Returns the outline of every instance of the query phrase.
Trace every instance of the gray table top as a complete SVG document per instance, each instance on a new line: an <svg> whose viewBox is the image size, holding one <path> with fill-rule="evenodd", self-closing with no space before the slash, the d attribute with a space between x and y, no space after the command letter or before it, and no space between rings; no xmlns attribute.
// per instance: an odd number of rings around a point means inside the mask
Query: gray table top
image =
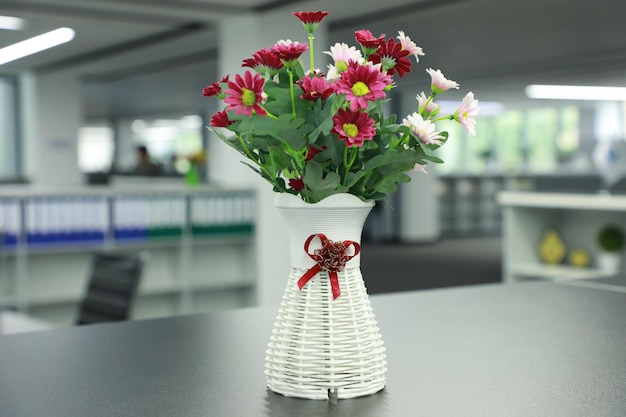
<svg viewBox="0 0 626 417"><path fill-rule="evenodd" d="M166 417L356 416L360 417L449 416L513 416L622 417L626 416L626 293L595 288L535 282L515 284L493 284L372 296L372 303L388 353L387 388L369 397L333 402L287 398L265 389L264 356L278 307L256 308L172 318L68 328L24 334L0 336L0 417L89 417L133 416Z"/></svg>

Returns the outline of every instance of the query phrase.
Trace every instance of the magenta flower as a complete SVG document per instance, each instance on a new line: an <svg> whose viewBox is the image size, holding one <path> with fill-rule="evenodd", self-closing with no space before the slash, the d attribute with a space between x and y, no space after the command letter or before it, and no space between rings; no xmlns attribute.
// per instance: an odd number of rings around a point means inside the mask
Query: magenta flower
<svg viewBox="0 0 626 417"><path fill-rule="evenodd" d="M387 74L392 75L397 71L399 76L402 77L406 73L411 71L411 61L407 58L410 54L409 50L403 49L401 42L396 42L392 37L386 42L381 42L379 47L376 52L372 54L369 58L370 61L376 64L381 63L383 71L387 72Z"/></svg>
<svg viewBox="0 0 626 417"><path fill-rule="evenodd" d="M355 38L358 43L364 48L369 49L377 49L381 42L385 42L385 34L380 35L379 37L375 37L369 30L359 30L355 32Z"/></svg>
<svg viewBox="0 0 626 417"><path fill-rule="evenodd" d="M228 118L226 111L221 111L213 115L210 121L210 126L217 127L226 128L234 123L230 120Z"/></svg>
<svg viewBox="0 0 626 417"><path fill-rule="evenodd" d="M259 73L254 74L250 71L246 71L243 78L238 73L233 81L228 81L228 85L229 89L225 91L226 99L225 97L224 102L229 105L227 110L235 110L237 115L245 114L247 116L251 116L253 112L259 115L266 115L266 112L261 105L264 82L263 78Z"/></svg>
<svg viewBox="0 0 626 417"><path fill-rule="evenodd" d="M283 66L281 59L269 49L263 48L253 54L252 58L243 59L242 67L249 67L260 73L268 73L272 76L276 74Z"/></svg>
<svg viewBox="0 0 626 417"><path fill-rule="evenodd" d="M337 113L333 118L334 125L331 131L339 136L339 140L345 141L348 147L356 146L361 147L365 140L371 140L375 134L374 121L367 113L356 111L339 109Z"/></svg>
<svg viewBox="0 0 626 417"><path fill-rule="evenodd" d="M323 18L330 13L326 11L314 11L312 12L293 12L292 14L298 18L303 24L309 35L313 35L317 28L319 24L323 19Z"/></svg>
<svg viewBox="0 0 626 417"><path fill-rule="evenodd" d="M327 82L324 78L320 77L314 77L306 76L298 83L303 90L304 93L300 96L303 99L314 101L320 98L324 100L334 93L334 89L333 85Z"/></svg>
<svg viewBox="0 0 626 417"><path fill-rule="evenodd" d="M219 98L223 98L222 92L222 88L221 84L226 83L228 82L229 76L227 73L219 82L214 82L210 85L204 88L202 92L203 96L208 97L214 96L218 96Z"/></svg>
<svg viewBox="0 0 626 417"><path fill-rule="evenodd" d="M346 94L346 99L350 104L350 109L354 111L361 109L366 110L370 101L374 101L386 97L385 89L391 82L391 78L385 74L381 72L374 66L370 64L366 65L362 65L352 62L347 70L341 73L341 77L335 84L335 91L340 94Z"/></svg>
<svg viewBox="0 0 626 417"><path fill-rule="evenodd" d="M328 148L324 145L321 150L312 146L309 147L308 150L306 158L306 161L308 161L314 158L315 156L316 155L326 149Z"/></svg>
<svg viewBox="0 0 626 417"><path fill-rule="evenodd" d="M305 185L302 179L302 178L293 179L293 178L288 180L289 187L297 191L299 191L305 188Z"/></svg>
<svg viewBox="0 0 626 417"><path fill-rule="evenodd" d="M220 84L214 81L211 85L204 87L202 92L203 96L208 97L214 96L219 94L222 90Z"/></svg>
<svg viewBox="0 0 626 417"><path fill-rule="evenodd" d="M288 40L280 40L269 50L275 54L281 59L284 64L288 66L298 60L303 53L308 50L308 46L306 44L294 41Z"/></svg>

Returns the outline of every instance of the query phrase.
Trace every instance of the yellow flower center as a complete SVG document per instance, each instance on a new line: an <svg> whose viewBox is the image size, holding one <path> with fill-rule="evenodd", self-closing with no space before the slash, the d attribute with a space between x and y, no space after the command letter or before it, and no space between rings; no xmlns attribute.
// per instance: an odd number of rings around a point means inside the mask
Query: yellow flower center
<svg viewBox="0 0 626 417"><path fill-rule="evenodd" d="M243 105L248 106L253 106L256 102L256 95L253 91L248 89L244 87L242 90L241 100Z"/></svg>
<svg viewBox="0 0 626 417"><path fill-rule="evenodd" d="M370 90L366 83L365 83L361 81L358 81L352 86L351 90L353 94L357 97L359 97L367 95L370 91Z"/></svg>
<svg viewBox="0 0 626 417"><path fill-rule="evenodd" d="M344 124L343 125L343 130L350 138L355 137L359 134L358 127L354 124L350 123L346 123Z"/></svg>

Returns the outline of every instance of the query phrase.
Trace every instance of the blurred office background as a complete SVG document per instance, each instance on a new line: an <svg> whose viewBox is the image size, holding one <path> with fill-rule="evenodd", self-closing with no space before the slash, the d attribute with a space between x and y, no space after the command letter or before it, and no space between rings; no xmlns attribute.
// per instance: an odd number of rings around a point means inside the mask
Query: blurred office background
<svg viewBox="0 0 626 417"><path fill-rule="evenodd" d="M263 187L248 176L233 173L240 168L223 161L223 149L204 127L218 104L201 96L202 87L240 69L239 62L258 49L281 37L304 41L306 35L290 12L297 10L329 10L316 41L319 67L325 67L323 51L336 41L354 45L354 31L361 29L394 37L400 29L426 52L393 92L394 113L407 114L416 106L415 95L428 87L427 67L439 68L462 87L441 96L446 110L453 111L466 91L473 91L480 103L476 137L470 138L459 125L448 123L451 139L440 152L445 164L427 167L428 174L413 174L413 180L373 210L364 231L363 273L371 293L497 282L501 279L501 210L494 197L501 190L562 191L596 193L610 185L614 193L624 189L620 180L626 136L626 98L594 97L541 99L528 97L527 85L571 85L626 88L626 1L600 0L593 3L580 0L446 0L330 1L214 0L158 1L0 0L0 15L19 19L0 18L0 48L63 27L74 29L74 39L62 45L0 65L0 190L5 201L70 192L75 187L90 187L95 195L117 187L154 192L184 185L183 176L188 166L174 157L206 152L208 158L201 171L203 187L262 190L257 206L272 204ZM260 248L246 250L246 245L269 246L274 218L262 211L250 241L228 240L232 250L213 244L195 251L228 252L221 258L250 263L245 281L195 288L196 278L182 284L173 276L203 267L229 277L228 265L179 265L187 261L176 237L168 246L135 244L131 249L152 251L152 263L164 262L167 277L158 278L143 299L146 317L279 301L283 282L271 283L271 267L253 263L267 255ZM86 249L69 248L3 251L0 281L0 307L23 309L64 322L82 288L65 289L82 281L65 277L86 275L66 265L85 266ZM136 145L146 145L152 157L166 169L166 177L138 178L127 175L134 167Z"/></svg>

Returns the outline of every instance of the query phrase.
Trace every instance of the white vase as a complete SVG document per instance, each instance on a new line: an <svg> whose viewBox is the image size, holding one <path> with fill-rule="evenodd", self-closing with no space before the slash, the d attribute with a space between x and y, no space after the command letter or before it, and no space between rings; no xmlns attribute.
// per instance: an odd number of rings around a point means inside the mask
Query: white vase
<svg viewBox="0 0 626 417"><path fill-rule="evenodd" d="M266 365L267 387L275 392L287 396L312 399L352 398L376 393L385 387L386 358L384 345L363 280L360 268L360 255L356 249L360 245L363 226L368 215L374 205L373 201L365 202L351 194L334 194L314 204L304 202L300 197L285 193L276 195L275 205L287 222L289 231L291 268L283 298L267 350ZM342 271L336 273L335 289L331 283L333 273L326 270L318 271L317 263L310 256L317 249L321 249L321 235L334 242L344 242L350 257ZM312 278L306 280L307 271Z"/></svg>
<svg viewBox="0 0 626 417"><path fill-rule="evenodd" d="M597 256L597 263L598 267L601 271L606 272L612 274L616 274L620 271L621 265L621 252L616 252L600 251Z"/></svg>

